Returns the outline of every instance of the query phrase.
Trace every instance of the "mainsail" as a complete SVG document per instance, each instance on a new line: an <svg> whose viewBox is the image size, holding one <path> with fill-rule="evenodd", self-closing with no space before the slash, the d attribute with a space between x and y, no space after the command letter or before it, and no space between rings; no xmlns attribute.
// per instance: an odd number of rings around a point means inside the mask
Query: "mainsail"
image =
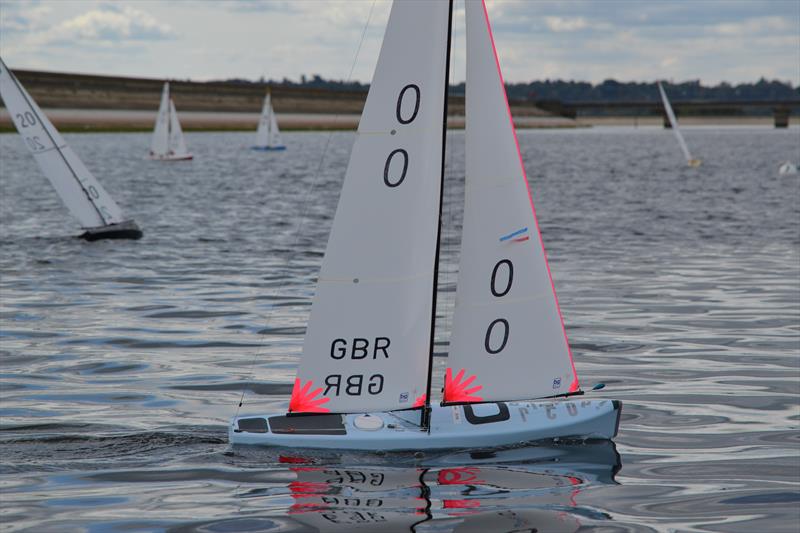
<svg viewBox="0 0 800 533"><path fill-rule="evenodd" d="M424 1L396 1L392 7L386 33L351 155L317 287L290 405L290 412L353 412L402 409L424 405L427 385L432 322L434 277L440 208L445 89L451 5L446 1Z"/></svg>
<svg viewBox="0 0 800 533"><path fill-rule="evenodd" d="M461 256L452 334L445 378L444 403L464 403L545 397L577 391L579 387L542 241L507 99L484 2L466 1L467 70L466 75L466 185Z"/></svg>
<svg viewBox="0 0 800 533"><path fill-rule="evenodd" d="M151 141L151 155L165 155L169 150L170 109L169 83L165 82L162 91L162 95L156 121L153 135Z"/></svg>
<svg viewBox="0 0 800 533"><path fill-rule="evenodd" d="M255 148L279 148L283 146L279 130L274 111L271 104L271 95L268 93L265 97L257 131Z"/></svg>
<svg viewBox="0 0 800 533"><path fill-rule="evenodd" d="M667 117L685 158L687 162L690 166L697 166L700 164L700 160L693 158L679 128L677 119L663 87L660 81L657 83Z"/></svg>
<svg viewBox="0 0 800 533"><path fill-rule="evenodd" d="M68 209L79 221L83 228L96 228L123 222L124 218L119 207L63 139L52 124L13 74L0 58L0 94L16 128L22 137L28 149Z"/></svg>

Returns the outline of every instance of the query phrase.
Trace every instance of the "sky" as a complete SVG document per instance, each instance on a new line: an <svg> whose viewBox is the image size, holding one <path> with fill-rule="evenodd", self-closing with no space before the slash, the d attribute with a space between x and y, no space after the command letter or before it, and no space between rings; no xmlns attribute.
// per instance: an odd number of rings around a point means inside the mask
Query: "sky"
<svg viewBox="0 0 800 533"><path fill-rule="evenodd" d="M204 80L238 78L299 79L302 74L370 82L392 2L384 0L0 0L0 54L10 68L158 78ZM559 79L598 82L611 78L621 81L700 80L705 84L754 82L762 77L800 84L800 0L486 0L504 75L507 82ZM456 0L453 49L455 81L464 79L464 39L463 0ZM365 39L357 55L362 33Z"/></svg>

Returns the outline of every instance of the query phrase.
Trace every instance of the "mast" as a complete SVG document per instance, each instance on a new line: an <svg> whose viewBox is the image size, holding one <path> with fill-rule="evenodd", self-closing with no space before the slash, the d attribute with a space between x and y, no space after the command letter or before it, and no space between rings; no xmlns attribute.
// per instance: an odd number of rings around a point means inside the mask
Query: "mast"
<svg viewBox="0 0 800 533"><path fill-rule="evenodd" d="M442 128L442 150L437 230L432 293L431 323L428 368L425 402L421 415L421 426L430 432L431 392L434 350L439 264L441 240L441 229L442 223L441 218L443 199L445 172L446 138L447 132L448 104L449 80L452 30L453 0L448 0L449 4L448 11L448 22L446 46L443 117Z"/></svg>

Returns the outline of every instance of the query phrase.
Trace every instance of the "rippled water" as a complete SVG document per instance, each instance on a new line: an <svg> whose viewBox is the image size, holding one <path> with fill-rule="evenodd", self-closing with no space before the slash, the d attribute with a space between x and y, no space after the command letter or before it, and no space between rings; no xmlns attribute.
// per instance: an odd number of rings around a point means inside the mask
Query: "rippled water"
<svg viewBox="0 0 800 533"><path fill-rule="evenodd" d="M697 128L686 131L687 142L706 163L699 169L684 168L671 133L659 129L520 132L520 139L578 371L585 386L604 381L608 388L591 395L624 400L623 418L617 443L563 443L498 450L428 454L329 454L228 448L224 428L246 386L245 411L285 410L318 270L354 135L334 133L321 172L316 173L329 133L286 134L288 152L272 154L247 151L253 135L238 133L186 135L196 159L188 164L145 161L147 134L68 135L67 140L146 233L141 242L86 242L71 237L79 231L15 135L0 135L0 301L1 471L0 520L3 529L38 531L436 531L574 531L593 526L605 531L796 531L800 520L799 384L800 380L800 178L776 173L781 160L800 160L799 130ZM455 286L464 135L456 131L450 142L434 391L440 388Z"/></svg>

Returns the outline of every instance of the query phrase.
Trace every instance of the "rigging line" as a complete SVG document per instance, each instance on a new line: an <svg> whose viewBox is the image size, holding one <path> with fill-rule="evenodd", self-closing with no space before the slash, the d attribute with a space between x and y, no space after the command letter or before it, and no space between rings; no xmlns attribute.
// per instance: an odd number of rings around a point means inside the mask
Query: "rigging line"
<svg viewBox="0 0 800 533"><path fill-rule="evenodd" d="M3 62L2 65L19 91L22 97L28 105L31 111L37 118L43 130L49 138L55 149L61 157L65 164L92 206L95 210L103 225L109 225L109 222L94 202L90 194L85 187L70 164L66 157L41 118L39 114L28 98L24 90L14 74ZM43 152L36 152L35 155Z"/></svg>
<svg viewBox="0 0 800 533"><path fill-rule="evenodd" d="M294 240L284 263L284 269L292 263L299 239L301 230L309 209L308 199L316 188L326 155L334 132L329 131L314 177L301 202L303 208L294 233ZM265 345L266 341L264 335L249 366L247 378L242 387L241 395L235 415L237 417L243 404L247 388L251 381L255 363ZM359 42L345 84L350 82L371 20L375 5L377 0L373 0ZM267 313L266 319L267 325L274 309L274 303ZM342 112L337 112L334 116L334 124L338 123Z"/></svg>
<svg viewBox="0 0 800 533"><path fill-rule="evenodd" d="M452 22L453 16L453 0L449 0L448 13L445 66L444 93L442 132L442 149L438 214L437 212L436 244L432 290L432 302L430 335L425 404L421 412L421 426L430 433L431 392L436 319L436 311L440 254L441 240L442 212L447 142L448 99L451 49Z"/></svg>

